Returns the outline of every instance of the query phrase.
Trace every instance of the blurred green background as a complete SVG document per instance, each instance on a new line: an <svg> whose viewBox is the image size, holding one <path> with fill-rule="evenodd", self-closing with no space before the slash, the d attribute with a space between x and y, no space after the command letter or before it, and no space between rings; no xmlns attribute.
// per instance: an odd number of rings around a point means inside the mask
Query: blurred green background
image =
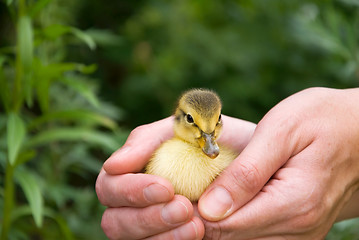
<svg viewBox="0 0 359 240"><path fill-rule="evenodd" d="M236 1L232 0L214 1L196 0L104 1L88 0L0 0L0 207L1 239L106 239L100 227L101 216L104 209L98 202L94 189L95 180L103 162L111 153L122 145L132 128L163 118L171 114L178 95L187 88L200 87L214 89L222 97L225 114L256 122L272 107L282 99L300 90L314 86L345 88L358 87L359 0L272 0ZM336 224L326 239L359 239L359 221L352 220Z"/></svg>

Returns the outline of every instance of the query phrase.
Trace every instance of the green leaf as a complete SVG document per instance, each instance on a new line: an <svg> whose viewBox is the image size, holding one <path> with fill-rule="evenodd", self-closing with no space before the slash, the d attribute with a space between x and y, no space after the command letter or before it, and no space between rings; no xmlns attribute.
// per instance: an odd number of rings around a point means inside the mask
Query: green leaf
<svg viewBox="0 0 359 240"><path fill-rule="evenodd" d="M329 24L329 28L323 20L318 18L313 20L306 19L305 15L300 17L296 18L295 26L296 30L294 33L295 37L302 43L309 46L313 46L341 56L346 59L350 59L351 55L350 51L345 44L341 41L340 36L344 29L342 26L339 28L343 23L339 16L335 14L334 10L327 9L324 15L326 20ZM334 32L338 29L343 30L340 32Z"/></svg>
<svg viewBox="0 0 359 240"><path fill-rule="evenodd" d="M68 227L68 223L62 216L62 215L57 212L56 212L49 208L45 208L45 212L46 216L47 216L54 219L57 223L63 235L64 239L69 240L75 239L71 230L69 226Z"/></svg>
<svg viewBox="0 0 359 240"><path fill-rule="evenodd" d="M117 126L116 122L115 122L109 118L104 116L103 115L88 111L82 110L69 110L67 111L49 112L36 119L28 125L28 129L30 130L42 125L43 124L47 122L52 122L56 120L77 121L86 122L94 124L98 124L100 125L108 128L114 130Z"/></svg>
<svg viewBox="0 0 359 240"><path fill-rule="evenodd" d="M18 53L20 56L21 62L24 68L27 69L31 69L32 65L33 55L33 30L32 25L31 18L27 16L23 16L18 19L17 33L17 39Z"/></svg>
<svg viewBox="0 0 359 240"><path fill-rule="evenodd" d="M93 38L88 34L86 32L76 28L64 25L58 24L53 24L43 29L42 31L45 37L54 40L66 34L72 34L80 40L84 42L92 51L96 48L96 44Z"/></svg>
<svg viewBox="0 0 359 240"><path fill-rule="evenodd" d="M59 24L54 24L47 27L42 30L43 34L48 38L54 40L65 34L67 34L71 32L72 30L72 28L68 26Z"/></svg>
<svg viewBox="0 0 359 240"><path fill-rule="evenodd" d="M49 90L51 82L56 79L62 77L65 72L76 70L78 64L70 63L55 63L46 65L46 66L42 64L40 60L35 59L34 64L34 75L36 79L36 84L35 84L37 95L37 99L40 105L40 107L43 112L47 112L49 107Z"/></svg>
<svg viewBox="0 0 359 240"><path fill-rule="evenodd" d="M96 71L97 70L97 66L96 64L86 65L82 64L78 64L77 66L77 70L81 72L82 73L86 74L90 74Z"/></svg>
<svg viewBox="0 0 359 240"><path fill-rule="evenodd" d="M43 198L41 193L40 188L35 177L31 172L24 170L17 169L15 172L15 179L17 180L21 187L29 203L33 217L34 217L35 223L37 227L41 227L43 222L43 215L44 207Z"/></svg>
<svg viewBox="0 0 359 240"><path fill-rule="evenodd" d="M29 11L30 12L30 16L33 17L37 15L37 14L41 12L41 10L49 4L52 0L39 0L34 3Z"/></svg>
<svg viewBox="0 0 359 240"><path fill-rule="evenodd" d="M29 205L22 205L24 206L15 207L17 208L13 209L11 216L11 221L13 222L25 216L30 215L32 214L31 209Z"/></svg>
<svg viewBox="0 0 359 240"><path fill-rule="evenodd" d="M58 225L63 235L64 239L70 240L74 239L73 233L72 232L68 225L68 224L63 218L60 213L56 212L49 208L44 207L43 214L46 217L53 219ZM12 222L16 221L16 220L21 218L32 214L32 210L29 205L25 205L16 208L13 210L11 218Z"/></svg>
<svg viewBox="0 0 359 240"><path fill-rule="evenodd" d="M8 116L7 123L7 138L8 154L9 164L14 165L18 156L24 140L26 134L25 125L21 118L16 114L11 112Z"/></svg>
<svg viewBox="0 0 359 240"><path fill-rule="evenodd" d="M87 65L75 63L65 63L67 62L59 63L54 63L46 65L43 65L39 59L35 58L34 65L34 77L36 80L35 88L36 86L37 99L43 112L47 112L49 107L49 89L52 81L61 80L71 86L79 92L89 100L93 105L98 106L98 101L94 93L92 93L90 88L86 85L85 81L72 83L72 79L68 81L64 80L63 79L65 73L70 72L78 71L85 74L91 73L96 70L96 65ZM78 82L82 80L82 78L78 78ZM77 77L76 79L73 81L77 81Z"/></svg>
<svg viewBox="0 0 359 240"><path fill-rule="evenodd" d="M36 66L39 70L39 71L37 74L43 77L50 78L56 78L62 76L62 74L69 71L73 71L83 66L82 64L70 63L62 62L64 63L54 63L46 65L41 65L43 64L39 61Z"/></svg>
<svg viewBox="0 0 359 240"><path fill-rule="evenodd" d="M90 103L95 107L99 107L100 105L99 101L96 95L88 81L90 79L77 76L78 77L69 77L62 79L62 81L82 95Z"/></svg>
<svg viewBox="0 0 359 240"><path fill-rule="evenodd" d="M78 38L87 44L90 49L93 50L96 48L96 44L92 37L79 29L75 28L71 28L71 32Z"/></svg>
<svg viewBox="0 0 359 240"><path fill-rule="evenodd" d="M28 16L23 16L18 19L17 34L17 53L18 63L16 63L21 65L16 67L17 69L24 93L25 100L29 106L32 106L32 77L31 77L33 57L33 30L31 18Z"/></svg>
<svg viewBox="0 0 359 240"><path fill-rule="evenodd" d="M123 39L119 36L115 34L108 30L96 29L88 29L90 30L86 30L86 34L90 36L98 45L107 46L118 46L122 44L123 43Z"/></svg>
<svg viewBox="0 0 359 240"><path fill-rule="evenodd" d="M15 164L16 164L16 166L23 164L35 157L36 153L36 151L32 150L27 150L29 151L21 152L19 155Z"/></svg>
<svg viewBox="0 0 359 240"><path fill-rule="evenodd" d="M40 132L35 136L27 140L23 147L27 148L31 148L36 147L42 145L46 145L53 142L58 141L83 141L91 144L100 146L105 149L113 151L117 149L120 144L110 135L97 131L92 130L87 128L67 128L57 128Z"/></svg>

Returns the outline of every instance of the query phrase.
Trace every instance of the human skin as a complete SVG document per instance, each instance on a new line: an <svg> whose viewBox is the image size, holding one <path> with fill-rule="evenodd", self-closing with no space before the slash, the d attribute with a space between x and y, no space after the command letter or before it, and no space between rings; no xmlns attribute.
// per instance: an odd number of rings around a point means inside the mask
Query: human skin
<svg viewBox="0 0 359 240"><path fill-rule="evenodd" d="M198 213L194 214L192 203L183 196L175 195L172 185L166 180L157 176L139 173L147 163L155 149L162 143L173 136L173 116L163 120L136 128L131 133L123 147L111 155L104 165L98 177L96 184L96 191L101 203L109 208L104 213L101 224L104 231L110 239L202 239L204 235L204 226L202 220L198 217ZM220 142L240 151L246 146L253 133L256 125L249 122L229 117L223 116L224 127ZM175 223L167 223L163 215L177 218ZM241 138L236 141L232 139L238 138L237 133L241 133ZM164 207L169 205L176 207L168 209Z"/></svg>
<svg viewBox="0 0 359 240"><path fill-rule="evenodd" d="M139 173L149 159L154 150L164 141L172 137L172 122L171 118L135 129L130 135L125 145L111 156L105 163L97 181L96 190L101 203L109 207L105 212L102 219L102 226L107 236L111 239L183 239L259 239L323 239L335 221L359 216L359 120L359 89L340 90L323 88L313 88L295 94L281 102L266 114L257 126L241 120L224 117L224 128L220 141L242 152L223 173L210 185L197 204L192 204L182 196L174 195L172 185L167 181L159 177Z"/></svg>

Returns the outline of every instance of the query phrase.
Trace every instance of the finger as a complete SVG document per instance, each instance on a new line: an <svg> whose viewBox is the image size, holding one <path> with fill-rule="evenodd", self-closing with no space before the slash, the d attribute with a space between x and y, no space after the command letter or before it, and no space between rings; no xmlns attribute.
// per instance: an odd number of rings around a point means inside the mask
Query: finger
<svg viewBox="0 0 359 240"><path fill-rule="evenodd" d="M222 133L219 138L218 141L224 145L239 152L241 152L247 145L252 136L255 129L256 128L256 124L246 121L240 119L234 118L228 116L222 115L223 127Z"/></svg>
<svg viewBox="0 0 359 240"><path fill-rule="evenodd" d="M158 234L172 230L186 223L192 219L193 209L191 202L183 196L177 195L170 203L153 205L145 208L130 208L126 207L122 208L108 208L103 215L101 225L106 235L111 239L141 239Z"/></svg>
<svg viewBox="0 0 359 240"><path fill-rule="evenodd" d="M120 174L132 172L137 172L141 171L155 150L165 141L173 136L173 117L168 117L168 118L149 124L138 127L132 131L123 147L111 155L104 164L103 168L104 168L106 172L113 175L116 174Z"/></svg>
<svg viewBox="0 0 359 240"><path fill-rule="evenodd" d="M189 222L184 224L179 227L167 232L162 233L145 239L148 240L173 240L177 239L186 240L198 240L203 239L204 233L204 226L201 220L197 217L193 217Z"/></svg>
<svg viewBox="0 0 359 240"><path fill-rule="evenodd" d="M96 191L100 202L104 205L110 207L121 207L125 206L138 207L143 207L158 203L169 202L174 196L174 190L170 182L160 177L146 174L134 174L112 175L107 174L103 169L101 171L96 182Z"/></svg>
<svg viewBox="0 0 359 240"><path fill-rule="evenodd" d="M294 119L290 121L285 120L286 118L275 112L270 112L258 125L251 140L243 151L211 185L207 189L200 199L198 207L201 214L205 219L212 221L218 221L230 215L245 204L256 195L270 178L290 157L309 144L302 139L300 146L298 143L298 137L296 130L298 124Z"/></svg>

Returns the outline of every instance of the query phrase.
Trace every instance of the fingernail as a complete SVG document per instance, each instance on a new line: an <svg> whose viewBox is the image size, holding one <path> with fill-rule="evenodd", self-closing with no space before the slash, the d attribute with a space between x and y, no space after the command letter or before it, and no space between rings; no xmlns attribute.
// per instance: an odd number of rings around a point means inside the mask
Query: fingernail
<svg viewBox="0 0 359 240"><path fill-rule="evenodd" d="M162 185L155 183L146 187L143 191L144 197L148 202L155 203L159 203L168 201L172 198L171 197L170 193L167 188Z"/></svg>
<svg viewBox="0 0 359 240"><path fill-rule="evenodd" d="M190 223L185 224L178 228L174 230L173 229L173 233L174 239L178 240L197 239L198 237L197 228L196 224L192 221L188 222Z"/></svg>
<svg viewBox="0 0 359 240"><path fill-rule="evenodd" d="M210 220L219 220L225 217L230 211L233 205L233 200L231 196L227 190L222 187L216 187L203 197L204 198L200 200L200 209L201 215Z"/></svg>
<svg viewBox="0 0 359 240"><path fill-rule="evenodd" d="M174 201L165 205L162 210L161 214L164 221L170 224L176 224L184 222L188 219L189 212L185 204L179 201Z"/></svg>

